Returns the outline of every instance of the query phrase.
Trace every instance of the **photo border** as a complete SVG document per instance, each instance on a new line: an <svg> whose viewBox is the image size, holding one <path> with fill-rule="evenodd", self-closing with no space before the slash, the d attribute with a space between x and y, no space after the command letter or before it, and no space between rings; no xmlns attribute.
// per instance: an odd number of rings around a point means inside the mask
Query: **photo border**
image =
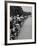
<svg viewBox="0 0 37 46"><path fill-rule="evenodd" d="M26 44L32 44L36 43L36 2L27 2L15 1L5 1L5 45L15 45ZM35 36L35 41L34 42L30 42L22 43L12 43L8 44L7 41L7 3L18 3L29 4L34 4L35 6L35 21L34 19L35 23L35 35L34 38Z"/></svg>

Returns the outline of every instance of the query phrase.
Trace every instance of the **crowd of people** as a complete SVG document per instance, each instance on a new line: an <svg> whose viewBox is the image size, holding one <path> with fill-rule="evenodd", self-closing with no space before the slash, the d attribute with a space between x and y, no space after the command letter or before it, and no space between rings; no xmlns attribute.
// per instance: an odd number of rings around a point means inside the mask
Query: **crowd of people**
<svg viewBox="0 0 37 46"><path fill-rule="evenodd" d="M25 22L23 21L27 19L30 14L31 16L31 12L24 12L22 8L19 6L11 6L10 9L10 19L11 17L10 22L10 41L12 39L13 40L17 39L19 33L22 26L22 23Z"/></svg>

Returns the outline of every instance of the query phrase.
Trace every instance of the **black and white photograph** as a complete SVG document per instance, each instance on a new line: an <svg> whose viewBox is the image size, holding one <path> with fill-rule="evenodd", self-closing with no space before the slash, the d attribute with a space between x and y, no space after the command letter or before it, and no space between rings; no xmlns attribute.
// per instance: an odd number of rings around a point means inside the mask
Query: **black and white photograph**
<svg viewBox="0 0 37 46"><path fill-rule="evenodd" d="M17 2L11 1L13 2L9 1L10 2L6 1L5 4L5 44L24 44L22 43L26 44L27 42L27 44L32 43L36 43L36 34L35 36L36 32L36 24L35 26L36 20L35 21L36 18L36 12L35 14L36 10L36 3L34 2L30 3L32 2Z"/></svg>

